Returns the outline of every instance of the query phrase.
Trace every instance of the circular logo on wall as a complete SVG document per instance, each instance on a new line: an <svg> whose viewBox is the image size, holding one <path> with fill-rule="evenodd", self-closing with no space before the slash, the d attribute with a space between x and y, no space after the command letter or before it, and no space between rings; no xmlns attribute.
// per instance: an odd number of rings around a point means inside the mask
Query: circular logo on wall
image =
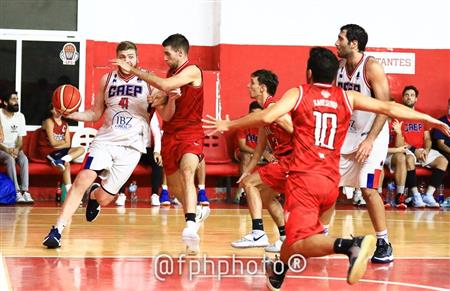
<svg viewBox="0 0 450 291"><path fill-rule="evenodd" d="M63 62L64 65L75 65L77 60L79 59L79 54L77 51L76 46L72 43L66 43L60 53L60 58Z"/></svg>

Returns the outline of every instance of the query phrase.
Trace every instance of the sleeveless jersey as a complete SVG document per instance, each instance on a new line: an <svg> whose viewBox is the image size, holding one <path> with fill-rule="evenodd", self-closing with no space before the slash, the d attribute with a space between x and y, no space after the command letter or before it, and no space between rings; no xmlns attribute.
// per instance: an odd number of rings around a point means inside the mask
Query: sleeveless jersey
<svg viewBox="0 0 450 291"><path fill-rule="evenodd" d="M51 145L45 130L41 128L38 138L38 143L39 151L41 154L43 158L53 151L58 150L51 146ZM66 132L68 129L68 123L64 121L62 121L61 125L58 125L55 120L51 117L54 123L53 134L53 138L57 141L61 141L65 140L65 136Z"/></svg>
<svg viewBox="0 0 450 291"><path fill-rule="evenodd" d="M180 88L182 96L175 101L175 112L171 120L163 123L163 130L165 134L178 134L181 132L193 138L203 138L204 134L201 120L203 112L204 93L203 88L203 75L202 78L202 82L199 86L185 85ZM179 73L187 67L193 65L188 60L181 66L174 70L169 70L166 77L170 77Z"/></svg>
<svg viewBox="0 0 450 291"><path fill-rule="evenodd" d="M282 156L292 153L292 147L291 142L292 136L280 126L274 122L270 124L265 126L264 127L267 135L267 139L273 151L274 156L278 159ZM270 104L275 103L280 99L269 96L263 104L263 108L267 108Z"/></svg>
<svg viewBox="0 0 450 291"><path fill-rule="evenodd" d="M367 62L371 57L363 54L363 56L352 73L348 72L345 66L346 60L342 59L337 75L337 85L347 91L352 90L356 91L364 95L374 97L374 95L366 77L365 70ZM342 154L348 154L356 151L359 145L366 137L370 131L376 116L375 113L357 110L354 109L346 138L342 147ZM388 127L386 123L379 135L384 135L387 140L388 138Z"/></svg>
<svg viewBox="0 0 450 291"><path fill-rule="evenodd" d="M104 96L105 100L104 122L102 126L99 130L94 140L94 143L99 143L132 147L141 152L146 154L146 145L148 144L149 132L147 106L148 108L147 96L151 94L151 87L144 81L134 75L124 75L119 71L116 70L109 73L105 86Z"/></svg>
<svg viewBox="0 0 450 291"><path fill-rule="evenodd" d="M296 104L291 114L294 126L293 143L293 148L294 152L289 169L290 172L321 175L329 178L338 185L340 177L339 171L340 153L347 131L352 113L352 109L347 96L344 90L338 87L327 84L314 83L316 84L301 85L299 96Z"/></svg>

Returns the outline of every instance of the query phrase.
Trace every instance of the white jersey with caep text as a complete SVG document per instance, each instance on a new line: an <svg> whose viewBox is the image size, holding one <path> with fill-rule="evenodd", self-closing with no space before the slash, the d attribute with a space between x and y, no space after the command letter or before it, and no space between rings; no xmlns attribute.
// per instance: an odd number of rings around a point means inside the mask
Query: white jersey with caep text
<svg viewBox="0 0 450 291"><path fill-rule="evenodd" d="M147 97L151 92L151 87L143 80L134 75L124 75L116 70L109 74L105 85L105 89L104 93L105 103L104 123L98 132L93 143L102 144L128 146L133 148L145 154L149 136L149 123L147 109L148 106Z"/></svg>
<svg viewBox="0 0 450 291"><path fill-rule="evenodd" d="M357 110L354 110L350 121L350 125L343 145L341 151L342 154L349 154L355 152L358 148L359 144L364 140L371 129L376 116L375 113ZM341 60L340 66L337 75L337 85L347 91L352 90L356 91L364 95L374 97L372 90L365 74L365 69L367 62L371 57L363 54L363 56L352 73L347 72L345 65L347 63L345 59ZM379 138L384 138L388 139L388 127L386 122L378 137Z"/></svg>

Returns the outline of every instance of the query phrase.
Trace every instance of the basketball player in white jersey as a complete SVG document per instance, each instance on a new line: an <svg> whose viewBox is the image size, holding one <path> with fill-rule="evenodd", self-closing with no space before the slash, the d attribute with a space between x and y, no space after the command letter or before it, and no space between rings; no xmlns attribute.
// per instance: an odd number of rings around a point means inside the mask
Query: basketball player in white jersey
<svg viewBox="0 0 450 291"><path fill-rule="evenodd" d="M389 138L388 125L386 121L387 117L383 115L363 111L355 110L352 115L349 128L341 150L340 171L341 175L340 186L360 188L365 199L371 220L377 235L377 248L372 258L372 262L379 263L388 263L393 261L392 248L388 238L385 213L383 201L377 191L380 176L387 153ZM373 58L368 56L364 52L368 38L366 31L361 27L355 24L349 24L342 27L335 44L338 56L342 58L336 79L337 85L345 90L353 90L385 102L390 99L390 94L388 81L382 66Z"/></svg>
<svg viewBox="0 0 450 291"><path fill-rule="evenodd" d="M91 145L82 169L78 174L63 205L61 213L56 222L42 243L49 248L56 248L61 246L61 235L65 226L78 208L86 189L89 196L88 204L86 208L86 219L93 222L100 211L100 206L106 206L114 200L115 196L131 175L142 154L146 152L146 146L148 142L149 127L148 101L152 98L151 94L156 92L144 81L132 74L124 74L119 68L106 74L101 78L99 88L94 100L93 108L84 112L71 113L67 117L74 120L88 122L95 122L104 114L104 122L97 135ZM137 66L138 61L136 44L128 41L120 42L116 49L117 58L122 59L133 67ZM99 175L102 180L101 184L93 183Z"/></svg>

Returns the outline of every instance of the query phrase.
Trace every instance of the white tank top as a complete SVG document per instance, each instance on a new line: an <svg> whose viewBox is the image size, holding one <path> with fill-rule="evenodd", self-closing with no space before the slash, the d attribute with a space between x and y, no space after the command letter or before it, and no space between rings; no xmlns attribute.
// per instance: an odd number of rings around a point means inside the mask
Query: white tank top
<svg viewBox="0 0 450 291"><path fill-rule="evenodd" d="M356 151L360 143L364 140L371 129L376 116L375 113L357 110L354 110L350 121L350 125L340 153L348 154ZM372 57L363 54L363 56L351 75L347 71L345 66L346 60L342 59L337 75L337 85L345 90L353 90L359 92L364 95L374 97L374 95L365 75L365 69L368 59ZM388 130L386 122L383 128L379 135L388 138Z"/></svg>
<svg viewBox="0 0 450 291"><path fill-rule="evenodd" d="M105 86L104 96L106 108L104 114L104 122L102 126L99 130L93 142L113 145L128 146L134 148L142 153L146 153L146 146L149 140L149 123L147 109L148 106L147 97L151 92L151 87L144 81L134 75L124 76L116 70L109 73Z"/></svg>

